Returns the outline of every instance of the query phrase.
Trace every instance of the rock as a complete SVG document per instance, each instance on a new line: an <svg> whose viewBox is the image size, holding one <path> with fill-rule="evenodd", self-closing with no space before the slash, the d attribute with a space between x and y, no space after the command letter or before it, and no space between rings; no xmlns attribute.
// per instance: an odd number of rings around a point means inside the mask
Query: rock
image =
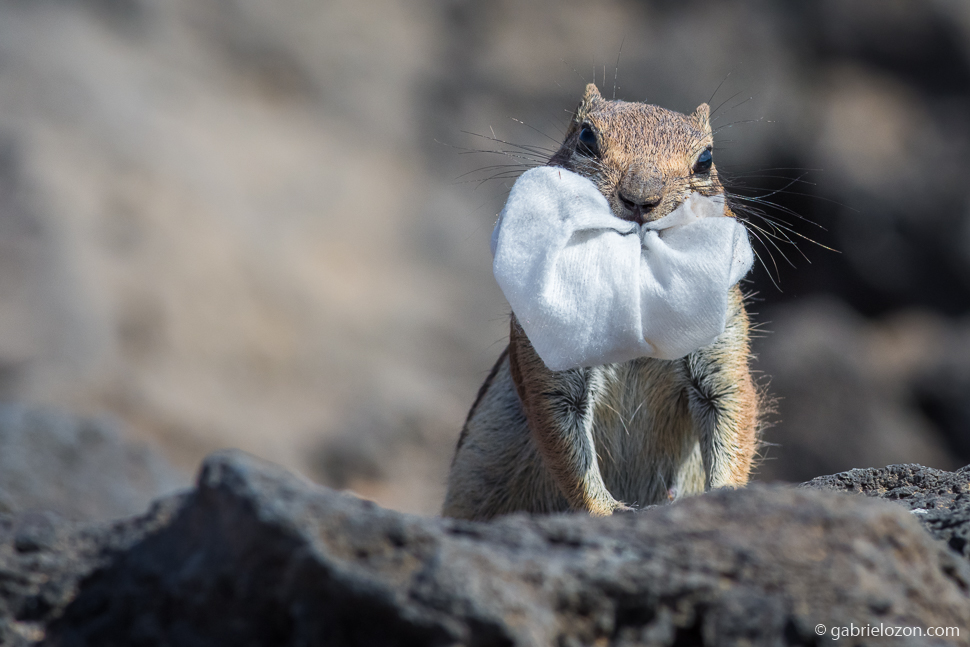
<svg viewBox="0 0 970 647"><path fill-rule="evenodd" d="M56 541L57 531L55 526L57 517L53 513L35 512L29 512L19 518L15 531L13 544L16 551L22 553L28 553L51 548Z"/></svg>
<svg viewBox="0 0 970 647"><path fill-rule="evenodd" d="M924 532L912 513L892 503L805 488L759 485L743 490L725 490L617 518L595 519L580 515L533 517L516 515L485 524L405 515L313 485L277 467L238 452L222 452L206 460L193 493L166 502L146 517L111 525L62 528L51 546L32 553L14 554L10 530L0 534L0 553L7 561L44 557L71 569L59 576L46 611L23 614L24 600L38 599L22 593L1 615L8 623L36 622L22 631L46 632L45 645L520 645L575 645L820 644L815 626L886 625L970 628L970 565ZM76 597L64 607L60 602L76 588ZM943 483L927 472L931 489ZM913 487L921 471L911 468Z"/></svg>
<svg viewBox="0 0 970 647"><path fill-rule="evenodd" d="M829 491L853 492L895 501L908 507L910 511L934 537L946 543L956 552L970 559L970 481L970 465L955 472L947 472L912 464L905 464L876 469L856 469L838 474L816 478L804 484L803 487Z"/></svg>
<svg viewBox="0 0 970 647"><path fill-rule="evenodd" d="M51 409L15 404L0 405L0 513L29 509L51 511L75 521L92 521L127 516L143 512L152 500L188 485L188 479L150 447L125 441L111 419L81 418Z"/></svg>
<svg viewBox="0 0 970 647"><path fill-rule="evenodd" d="M15 515L0 514L0 645L26 645L43 638L46 624L51 618L60 615L76 594L79 582L100 566L109 564L116 555L168 521L182 500L175 496L160 501L142 516L122 521L96 524L85 524L69 521L53 513L29 511Z"/></svg>

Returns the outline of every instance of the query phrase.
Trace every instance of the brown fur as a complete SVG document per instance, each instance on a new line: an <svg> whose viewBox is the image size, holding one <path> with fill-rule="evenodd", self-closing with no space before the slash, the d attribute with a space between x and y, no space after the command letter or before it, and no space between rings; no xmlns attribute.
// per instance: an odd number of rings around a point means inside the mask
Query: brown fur
<svg viewBox="0 0 970 647"><path fill-rule="evenodd" d="M508 346L483 385L464 425L452 465L443 515L483 520L515 511L544 512L582 510L597 516L664 501L716 487L745 485L757 447L758 399L749 371L749 325L740 290L732 288L727 327L714 343L678 360L637 359L624 363L554 372L545 367L513 315ZM651 105L604 100L590 83L562 144L549 163L583 174L595 183L617 216L644 223L675 210L693 190L709 196L724 193L715 168L703 173L694 173L696 158L713 144L707 104L688 116ZM583 127L595 131L600 155L585 154L578 140Z"/></svg>

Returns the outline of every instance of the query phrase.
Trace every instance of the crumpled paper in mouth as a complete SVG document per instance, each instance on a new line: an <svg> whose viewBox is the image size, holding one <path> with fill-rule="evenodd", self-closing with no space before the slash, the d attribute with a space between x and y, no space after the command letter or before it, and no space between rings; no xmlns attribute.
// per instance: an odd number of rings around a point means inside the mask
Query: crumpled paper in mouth
<svg viewBox="0 0 970 647"><path fill-rule="evenodd" d="M677 359L712 343L725 329L729 289L749 271L754 259L745 228L734 218L725 215L724 196L706 197L694 192L672 213L642 226L614 216L605 198L589 179L557 167L538 167L525 172L515 183L492 234L493 273L530 342L549 369L556 371L626 361L640 357Z"/></svg>

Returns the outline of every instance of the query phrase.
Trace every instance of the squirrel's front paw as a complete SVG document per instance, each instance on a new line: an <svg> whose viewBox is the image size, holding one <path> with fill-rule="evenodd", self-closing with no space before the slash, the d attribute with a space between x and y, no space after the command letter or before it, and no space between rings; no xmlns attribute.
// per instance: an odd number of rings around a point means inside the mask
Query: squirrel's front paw
<svg viewBox="0 0 970 647"><path fill-rule="evenodd" d="M590 502L587 506L587 511L591 516L598 517L610 516L614 514L622 514L635 512L636 509L621 502L611 498L608 500L598 500Z"/></svg>

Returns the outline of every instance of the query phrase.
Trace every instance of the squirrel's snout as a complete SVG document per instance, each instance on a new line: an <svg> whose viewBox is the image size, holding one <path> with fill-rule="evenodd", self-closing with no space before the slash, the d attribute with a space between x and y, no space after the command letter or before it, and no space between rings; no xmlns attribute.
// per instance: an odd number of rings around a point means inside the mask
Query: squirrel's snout
<svg viewBox="0 0 970 647"><path fill-rule="evenodd" d="M649 165L642 165L636 168L629 168L617 189L617 198L627 212L623 217L642 224L650 213L662 202L664 191L664 182L659 170Z"/></svg>

